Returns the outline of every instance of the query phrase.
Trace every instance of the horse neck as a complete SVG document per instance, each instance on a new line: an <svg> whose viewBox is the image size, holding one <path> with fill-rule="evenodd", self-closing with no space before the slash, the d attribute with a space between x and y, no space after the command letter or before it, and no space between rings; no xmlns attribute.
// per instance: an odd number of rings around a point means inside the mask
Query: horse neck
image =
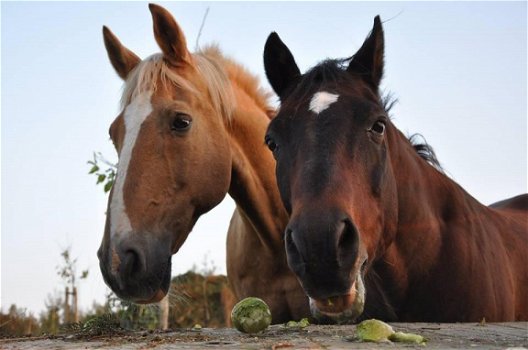
<svg viewBox="0 0 528 350"><path fill-rule="evenodd" d="M396 134L390 142L391 160L396 179L398 198L398 226L402 229L407 229L417 226L425 225L429 228L438 221L448 222L456 215L465 215L469 212L478 211L484 207L455 182L419 156L405 136L397 130Z"/></svg>
<svg viewBox="0 0 528 350"><path fill-rule="evenodd" d="M282 233L288 221L288 217L281 201L275 177L275 161L271 153L264 144L264 136L270 120L267 111L263 110L244 90L233 84L236 106L228 128L231 136L231 145L233 158L232 163L232 175L229 193L246 219L248 219L257 233L264 246L274 250L278 246L282 247Z"/></svg>
<svg viewBox="0 0 528 350"><path fill-rule="evenodd" d="M389 264L393 265L395 277L404 288L411 276L416 277L427 275L434 265L445 251L441 251L442 243L448 234L453 232L452 225L456 225L457 230L469 231L475 221L480 219L487 209L452 180L429 164L419 156L405 136L400 131L396 130L388 135L391 163L395 178L398 204L397 223L391 226L394 235L391 243L386 248L383 258Z"/></svg>

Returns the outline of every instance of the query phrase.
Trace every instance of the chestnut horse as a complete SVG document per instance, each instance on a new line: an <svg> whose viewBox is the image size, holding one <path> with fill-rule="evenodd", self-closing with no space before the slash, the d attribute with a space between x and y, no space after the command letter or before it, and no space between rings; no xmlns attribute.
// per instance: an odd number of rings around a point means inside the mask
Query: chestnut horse
<svg viewBox="0 0 528 350"><path fill-rule="evenodd" d="M373 317L389 320L443 322L488 320L493 321L528 320L528 194L487 207L482 205L442 172L430 146L409 141L389 120L387 103L380 97L379 87L384 65L384 41L381 20L376 16L372 31L354 57L342 60L326 60L302 75L290 51L274 32L266 42L264 57L267 77L281 101L280 111L270 124L265 140L276 160L276 175L282 200L290 216L285 235L288 264L297 276L309 298L313 314L344 322Z"/></svg>
<svg viewBox="0 0 528 350"><path fill-rule="evenodd" d="M257 79L237 63L226 57L214 46L193 54L189 53L183 33L169 12L156 5L149 5L153 19L155 38L162 51L143 60L122 45L109 29L103 28L104 41L111 63L125 84L122 100L122 111L110 127L110 135L119 156L117 176L109 197L105 232L98 254L104 280L119 297L138 303L157 302L167 294L171 276L171 256L179 250L199 217L214 207L229 193L236 202L236 209L231 220L227 241L227 269L229 280L238 299L250 296L259 296L269 304L276 323L309 315L308 299L287 264L282 238L287 216L280 199L273 171L274 161L262 140L274 110L268 103L268 95L259 87Z"/></svg>

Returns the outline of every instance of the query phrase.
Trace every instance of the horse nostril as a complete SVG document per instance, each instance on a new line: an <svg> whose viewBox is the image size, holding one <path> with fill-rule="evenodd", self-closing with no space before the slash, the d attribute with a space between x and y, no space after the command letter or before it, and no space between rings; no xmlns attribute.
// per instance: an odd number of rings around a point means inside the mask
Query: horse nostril
<svg viewBox="0 0 528 350"><path fill-rule="evenodd" d="M145 266L142 260L140 253L131 249L126 251L121 262L122 269L120 273L128 279L136 277L141 274L145 270Z"/></svg>
<svg viewBox="0 0 528 350"><path fill-rule="evenodd" d="M341 265L352 262L355 260L356 255L358 247L359 239L358 233L354 225L351 221L347 219L344 223L342 231L339 233L338 242L338 250L340 257Z"/></svg>
<svg viewBox="0 0 528 350"><path fill-rule="evenodd" d="M285 241L286 251L289 259L293 262L301 263L304 261L303 260L300 253L299 248L296 243L294 237L294 231L290 229L286 229L285 237Z"/></svg>
<svg viewBox="0 0 528 350"><path fill-rule="evenodd" d="M286 229L285 236L285 244L287 256L287 261L289 266L295 273L299 275L303 275L305 271L305 266L304 260L295 241L294 236L294 231L290 229Z"/></svg>

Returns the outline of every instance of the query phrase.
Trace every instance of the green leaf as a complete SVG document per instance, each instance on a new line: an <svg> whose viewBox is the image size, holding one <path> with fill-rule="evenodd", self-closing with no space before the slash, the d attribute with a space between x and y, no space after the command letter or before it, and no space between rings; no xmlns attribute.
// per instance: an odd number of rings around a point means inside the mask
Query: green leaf
<svg viewBox="0 0 528 350"><path fill-rule="evenodd" d="M96 185L97 184L104 182L106 178L106 175L102 174L99 174L98 177Z"/></svg>
<svg viewBox="0 0 528 350"><path fill-rule="evenodd" d="M113 185L114 181L109 181L105 184L104 188L104 192L106 193L110 191Z"/></svg>
<svg viewBox="0 0 528 350"><path fill-rule="evenodd" d="M96 165L95 165L90 169L89 174L92 174L98 171L99 169L100 168Z"/></svg>

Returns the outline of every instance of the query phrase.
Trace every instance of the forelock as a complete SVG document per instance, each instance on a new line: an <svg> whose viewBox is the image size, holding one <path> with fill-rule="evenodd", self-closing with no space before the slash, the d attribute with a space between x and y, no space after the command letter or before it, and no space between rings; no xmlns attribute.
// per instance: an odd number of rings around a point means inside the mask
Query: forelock
<svg viewBox="0 0 528 350"><path fill-rule="evenodd" d="M177 73L163 58L162 54L158 53L150 56L138 64L129 76L124 85L121 101L121 108L123 109L134 99L138 96L148 91L154 92L161 87L165 87L170 84L190 92L195 95L199 95L198 89L193 83ZM196 69L204 81L208 89L208 95L215 110L227 120L230 120L235 105L234 96L228 77L222 68L219 63L203 54L199 53L193 55L194 70Z"/></svg>

